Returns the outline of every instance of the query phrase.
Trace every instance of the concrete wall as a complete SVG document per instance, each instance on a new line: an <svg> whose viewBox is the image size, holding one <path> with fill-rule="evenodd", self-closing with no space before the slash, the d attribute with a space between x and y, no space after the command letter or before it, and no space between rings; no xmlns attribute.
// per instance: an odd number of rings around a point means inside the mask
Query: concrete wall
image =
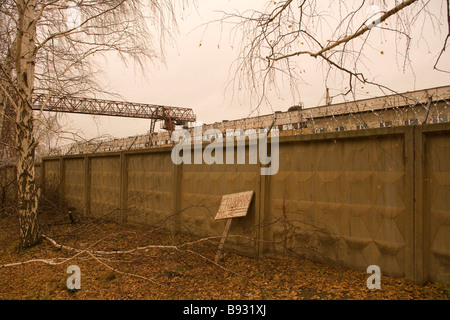
<svg viewBox="0 0 450 320"><path fill-rule="evenodd" d="M364 137L348 135L331 135L331 139L322 139L314 141L294 141L282 144L280 150L280 172L270 178L270 220L285 219L284 224L274 224L271 233L273 241L286 241L286 248L295 250L312 259L331 260L347 266L363 270L372 264L379 265L381 269L395 276L413 275L407 262L412 260L413 244L411 237L413 224L412 213L412 178L410 170L412 158L405 156L408 148L403 132L390 132L390 134L380 134Z"/></svg>
<svg viewBox="0 0 450 320"><path fill-rule="evenodd" d="M408 278L418 283L436 279L443 273L450 273L450 123L408 126L280 137L279 159L280 164L278 173L272 176L261 176L259 164L248 164L248 148L246 164L190 164L174 165L171 160L171 147L74 156L44 158L40 169L44 191L58 190L66 205L74 206L85 215L96 216L112 213L122 221L151 225L164 225L174 232L189 232L201 236L221 236L225 221L214 221L223 194L254 190L254 196L247 216L233 221L232 236L227 243L234 249L256 256L300 255L311 259L335 263L363 271L371 264L379 265L383 273ZM6 169L2 169L3 182Z"/></svg>
<svg viewBox="0 0 450 320"><path fill-rule="evenodd" d="M63 161L59 159L53 159L55 160L43 161L41 165L41 186L43 195L50 201L59 201L60 195L63 195L64 190L60 188L61 184L61 174Z"/></svg>
<svg viewBox="0 0 450 320"><path fill-rule="evenodd" d="M438 126L434 127L418 127L415 133L415 140L417 144L415 151L415 181L414 185L415 205L414 209L415 219L415 227L414 231L417 249L416 267L419 277L425 279L429 277L433 279L440 274L449 273L450 267L450 143L448 126Z"/></svg>
<svg viewBox="0 0 450 320"><path fill-rule="evenodd" d="M64 193L63 193L66 204L69 207L79 207L79 204L84 202L85 179L84 164L84 159L67 159L63 162L64 166L63 169Z"/></svg>
<svg viewBox="0 0 450 320"><path fill-rule="evenodd" d="M0 212L3 208L11 206L16 207L17 201L17 181L16 170L14 166L5 166L0 168ZM36 180L41 185L41 164L35 164L35 170Z"/></svg>
<svg viewBox="0 0 450 320"><path fill-rule="evenodd" d="M122 207L127 208L127 221L135 223L142 223L150 225L155 224L159 224L172 213L173 207L174 195L173 188L174 168L171 161L170 152L166 152L134 154L126 155L126 160L124 173L127 177L125 182L126 194L123 196L125 203Z"/></svg>
<svg viewBox="0 0 450 320"><path fill-rule="evenodd" d="M258 239L260 220L259 204L261 200L260 189L261 178L259 165L249 163L248 149L246 149L246 164L237 164L237 151L234 152L235 164L214 164L210 165L184 164L177 169L179 188L177 192L180 196L176 206L177 211L184 210L179 214L180 230L192 232L201 236L207 236L222 235L226 222L221 220L215 221L214 218L218 210L223 195L253 190L255 194L250 206L246 217L237 218L233 226L233 234L243 237L229 239L228 246L232 245L232 249L243 251L253 256L258 255L259 245L254 239ZM224 163L226 162L224 151Z"/></svg>
<svg viewBox="0 0 450 320"><path fill-rule="evenodd" d="M0 170L0 210L11 205L15 201L17 197L16 192L17 188L16 181L16 172L14 167L2 167Z"/></svg>

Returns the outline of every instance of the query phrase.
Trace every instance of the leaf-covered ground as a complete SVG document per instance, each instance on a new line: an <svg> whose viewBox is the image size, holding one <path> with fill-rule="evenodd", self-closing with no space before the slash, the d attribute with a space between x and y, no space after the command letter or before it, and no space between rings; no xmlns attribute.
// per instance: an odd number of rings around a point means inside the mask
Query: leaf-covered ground
<svg viewBox="0 0 450 320"><path fill-rule="evenodd" d="M57 248L47 240L30 249L19 251L17 247L18 241L18 225L15 217L0 217L0 265L29 261L33 259L44 259L61 264L51 265L41 262L32 262L16 266L0 267L0 299L60 299L64 300L83 299L150 299L154 300L187 299L203 300L220 299L242 300L259 299L282 300L303 299L398 299L404 300L421 299L449 299L449 287L442 283L430 283L424 286L418 286L406 280L381 275L381 290L369 290L366 286L368 273L293 258L273 259L255 259L227 252L219 267L213 263L218 241L213 243L204 241L184 246L178 250L173 248L150 248L126 254L115 254L103 256ZM41 221L43 232L60 244L80 249L113 251L126 250L149 245L175 245L197 240L187 236L172 237L161 229L154 229L142 226L128 226L102 220L82 219L73 224L62 221ZM78 265L81 270L81 290L69 292L66 282L70 275L66 272L69 265ZM62 258L72 258L65 262Z"/></svg>

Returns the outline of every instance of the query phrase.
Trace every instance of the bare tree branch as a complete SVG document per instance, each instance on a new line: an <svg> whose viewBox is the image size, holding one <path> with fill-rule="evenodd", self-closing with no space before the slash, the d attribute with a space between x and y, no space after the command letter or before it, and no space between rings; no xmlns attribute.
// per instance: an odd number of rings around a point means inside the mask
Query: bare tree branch
<svg viewBox="0 0 450 320"><path fill-rule="evenodd" d="M363 0L352 2L336 1L320 2L316 0L285 1L268 2L263 11L247 11L243 13L223 13L223 17L210 23L230 24L233 40L239 44L239 56L233 66L234 72L227 88L232 88L233 98L243 92L257 102L252 111L257 111L264 101L270 105L271 97L281 87L286 88L288 83L294 100L300 99L300 84L308 84L308 78L305 74L305 67L314 64L323 68L326 88L332 72L343 81L335 80L338 86L348 82L345 89L335 89L338 93L331 96L341 96L346 100L347 95L352 94L355 100L357 92L357 83L373 86L383 93L398 93L391 87L373 79L368 62L377 53L374 39L389 37L396 58L402 57L396 64L402 64L403 72L409 67L414 72L409 54L414 32L421 32L413 28L419 17L424 17L423 21L434 25L436 29L441 23L438 17L426 9L431 5L431 1L421 0L409 0L397 1L391 5L384 1L370 2ZM366 11L373 8L375 3L379 5L376 13L368 16ZM444 47L448 45L447 40Z"/></svg>
<svg viewBox="0 0 450 320"><path fill-rule="evenodd" d="M450 73L450 71L448 70L444 70L437 67L438 64L448 45L448 41L450 37L450 0L448 0L446 1L447 17L447 24L448 32L446 37L445 38L443 46L437 58L433 68L439 71Z"/></svg>

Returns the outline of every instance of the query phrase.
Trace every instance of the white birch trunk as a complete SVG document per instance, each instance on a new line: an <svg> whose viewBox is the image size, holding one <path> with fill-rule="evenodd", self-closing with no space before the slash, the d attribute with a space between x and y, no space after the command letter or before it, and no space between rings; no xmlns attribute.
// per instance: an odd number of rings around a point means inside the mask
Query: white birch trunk
<svg viewBox="0 0 450 320"><path fill-rule="evenodd" d="M19 247L24 248L32 246L39 242L41 237L39 226L37 213L38 205L37 188L35 182L34 156L35 154L35 142L33 134L33 124L32 95L34 86L34 82L36 57L36 23L35 14L36 0L19 0L17 4L19 19L16 40L17 45L16 50L16 59L17 83L19 91L18 106L16 123L17 125L17 170L18 192L19 236Z"/></svg>

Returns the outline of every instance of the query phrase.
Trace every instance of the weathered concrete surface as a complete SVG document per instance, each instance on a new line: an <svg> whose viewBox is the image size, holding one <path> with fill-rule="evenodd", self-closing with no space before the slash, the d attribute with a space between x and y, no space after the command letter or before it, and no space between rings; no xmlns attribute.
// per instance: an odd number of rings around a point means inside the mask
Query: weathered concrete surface
<svg viewBox="0 0 450 320"><path fill-rule="evenodd" d="M405 155L405 141L402 135L391 134L366 137L341 138L336 136L328 140L295 142L282 144L280 148L280 172L271 178L270 189L270 220L282 220L283 224L274 224L271 232L273 241L282 242L284 251L293 250L309 258L337 262L343 265L364 270L371 264L379 265L382 270L396 276L412 275L412 270L408 270L408 262L411 258L413 244L408 242L408 232L412 227L412 211L408 207L412 177L407 175L408 159Z"/></svg>
<svg viewBox="0 0 450 320"><path fill-rule="evenodd" d="M84 163L84 159L77 158L79 159L66 159L64 162L63 174L64 188L64 198L66 202L65 205L68 207L79 207L84 202L85 180ZM83 207L78 209L81 211L84 209Z"/></svg>
<svg viewBox="0 0 450 320"><path fill-rule="evenodd" d="M16 180L17 182L15 167L4 167L0 169L0 208L7 207L17 199L17 189Z"/></svg>
<svg viewBox="0 0 450 320"><path fill-rule="evenodd" d="M228 243L248 254L262 256L297 254L313 259L336 263L363 271L371 264L379 265L383 273L408 278L418 283L437 279L441 275L450 271L450 123L408 126L280 137L280 165L278 173L272 176L260 176L260 164L248 164L248 148L245 165L173 164L170 157L171 148L127 151L64 157L44 158L42 167L44 191L58 189L67 203L74 204L86 214L97 216L113 211L124 221L154 225L166 221L173 232L189 232L202 236L221 236L225 222L214 220L222 195L252 190L255 194L247 216L235 220Z"/></svg>
<svg viewBox="0 0 450 320"><path fill-rule="evenodd" d="M208 165L184 164L179 171L180 178L180 200L177 206L177 210L184 210L179 214L180 224L180 230L192 232L202 236L221 236L227 221L216 221L214 218L219 208L222 195L254 190L255 194L246 216L234 219L231 229L233 235L239 235L243 237L232 237L227 240L227 244L234 244L234 248L241 247L249 254L258 255L258 242L250 239L258 239L260 220L258 205L260 201L260 183L259 166L254 164L238 164L217 164ZM248 149L245 157L248 159Z"/></svg>
<svg viewBox="0 0 450 320"><path fill-rule="evenodd" d="M127 209L127 221L135 223L142 223L150 225L155 224L160 224L168 216L172 213L172 205L174 193L172 192L173 182L173 165L170 157L170 153L165 152L136 154L127 156L126 171L127 178L126 183L127 193L124 197Z"/></svg>
<svg viewBox="0 0 450 320"><path fill-rule="evenodd" d="M89 176L90 178L89 183L90 193L88 205L89 205L89 211L92 216L109 216L114 210L118 210L120 203L120 198L119 194L120 186L120 158L117 156L112 156L110 157L98 157L89 159Z"/></svg>

